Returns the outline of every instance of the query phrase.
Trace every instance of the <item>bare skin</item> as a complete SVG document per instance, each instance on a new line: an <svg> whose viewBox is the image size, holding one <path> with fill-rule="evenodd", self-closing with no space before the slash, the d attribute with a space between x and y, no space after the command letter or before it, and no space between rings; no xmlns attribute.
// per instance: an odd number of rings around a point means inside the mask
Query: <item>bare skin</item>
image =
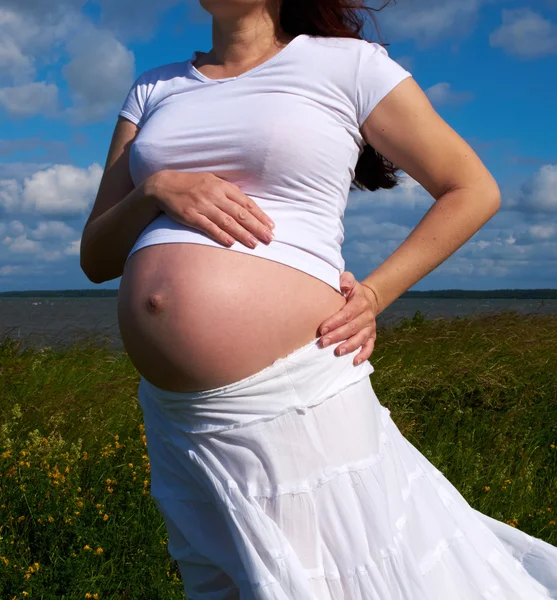
<svg viewBox="0 0 557 600"><path fill-rule="evenodd" d="M319 324L346 305L346 299L328 284L303 272L280 263L241 253L199 244L178 244L151 245L134 253L127 262L119 291L118 312L120 331L126 349L137 370L149 381L160 388L175 391L197 391L226 385L255 373L317 337Z"/></svg>

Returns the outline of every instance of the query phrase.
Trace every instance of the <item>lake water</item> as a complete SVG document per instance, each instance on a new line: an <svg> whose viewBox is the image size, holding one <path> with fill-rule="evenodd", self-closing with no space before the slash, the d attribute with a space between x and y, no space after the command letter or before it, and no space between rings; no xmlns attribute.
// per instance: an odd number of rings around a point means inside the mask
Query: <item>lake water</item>
<svg viewBox="0 0 557 600"><path fill-rule="evenodd" d="M119 350L123 349L117 323L116 298L0 298L0 338L8 337L22 340L23 347L65 346L81 339L92 336L97 340L108 342L109 346ZM440 318L453 318L457 316L469 316L488 313L495 314L509 309L520 313L531 313L542 314L557 313L557 299L541 300L485 299L401 299L397 300L377 317L377 328L395 323L405 317L412 318L418 309L427 319Z"/></svg>

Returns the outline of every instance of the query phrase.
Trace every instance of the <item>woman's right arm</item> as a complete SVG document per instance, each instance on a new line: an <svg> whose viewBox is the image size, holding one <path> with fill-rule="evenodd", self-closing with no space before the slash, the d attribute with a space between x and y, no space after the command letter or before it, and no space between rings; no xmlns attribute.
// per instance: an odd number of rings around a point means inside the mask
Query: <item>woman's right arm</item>
<svg viewBox="0 0 557 600"><path fill-rule="evenodd" d="M125 262L130 251L143 229L162 212L158 205L153 193L153 178L148 178L135 189L129 170L129 155L130 147L139 130L135 124L125 118L119 117L113 135L103 175L92 211L84 227L82 235L80 253L80 266L89 280L97 284L114 279L122 275Z"/></svg>

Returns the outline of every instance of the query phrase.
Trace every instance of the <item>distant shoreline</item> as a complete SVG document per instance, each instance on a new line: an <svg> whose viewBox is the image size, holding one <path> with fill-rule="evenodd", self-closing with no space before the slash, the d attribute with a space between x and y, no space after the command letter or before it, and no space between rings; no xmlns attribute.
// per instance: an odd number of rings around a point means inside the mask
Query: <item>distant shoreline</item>
<svg viewBox="0 0 557 600"><path fill-rule="evenodd" d="M444 290L412 291L407 291L400 296L401 299L424 298L467 299L557 299L557 289L510 289L476 290L446 289ZM80 290L37 290L0 292L0 299L5 298L115 298L118 294L118 289L84 289Z"/></svg>

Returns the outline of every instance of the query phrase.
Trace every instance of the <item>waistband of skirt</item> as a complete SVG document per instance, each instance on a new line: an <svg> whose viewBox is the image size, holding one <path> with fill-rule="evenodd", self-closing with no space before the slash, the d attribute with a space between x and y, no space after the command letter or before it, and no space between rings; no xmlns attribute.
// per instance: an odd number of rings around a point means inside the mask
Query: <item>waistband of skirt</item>
<svg viewBox="0 0 557 600"><path fill-rule="evenodd" d="M319 403L372 373L374 369L369 360L357 365L353 364L354 357L361 351L361 347L341 356L335 356L334 351L344 340L326 347L320 346L318 337L254 374L227 385L195 392L177 392L160 389L141 376L139 391L139 399L147 421L158 419L167 424L171 422L182 430L193 433L219 431L244 425L251 422L272 418L291 409L305 410L309 407Z"/></svg>
<svg viewBox="0 0 557 600"><path fill-rule="evenodd" d="M261 382L277 376L282 370L283 365L290 359L305 353L312 347L317 345L320 338L315 338L305 345L295 350L285 357L281 357L268 366L256 373L230 384L210 389L192 392L177 392L161 389L151 383L147 380L141 377L141 382L152 395L158 398L192 401L217 397L221 397L228 394L240 391Z"/></svg>

